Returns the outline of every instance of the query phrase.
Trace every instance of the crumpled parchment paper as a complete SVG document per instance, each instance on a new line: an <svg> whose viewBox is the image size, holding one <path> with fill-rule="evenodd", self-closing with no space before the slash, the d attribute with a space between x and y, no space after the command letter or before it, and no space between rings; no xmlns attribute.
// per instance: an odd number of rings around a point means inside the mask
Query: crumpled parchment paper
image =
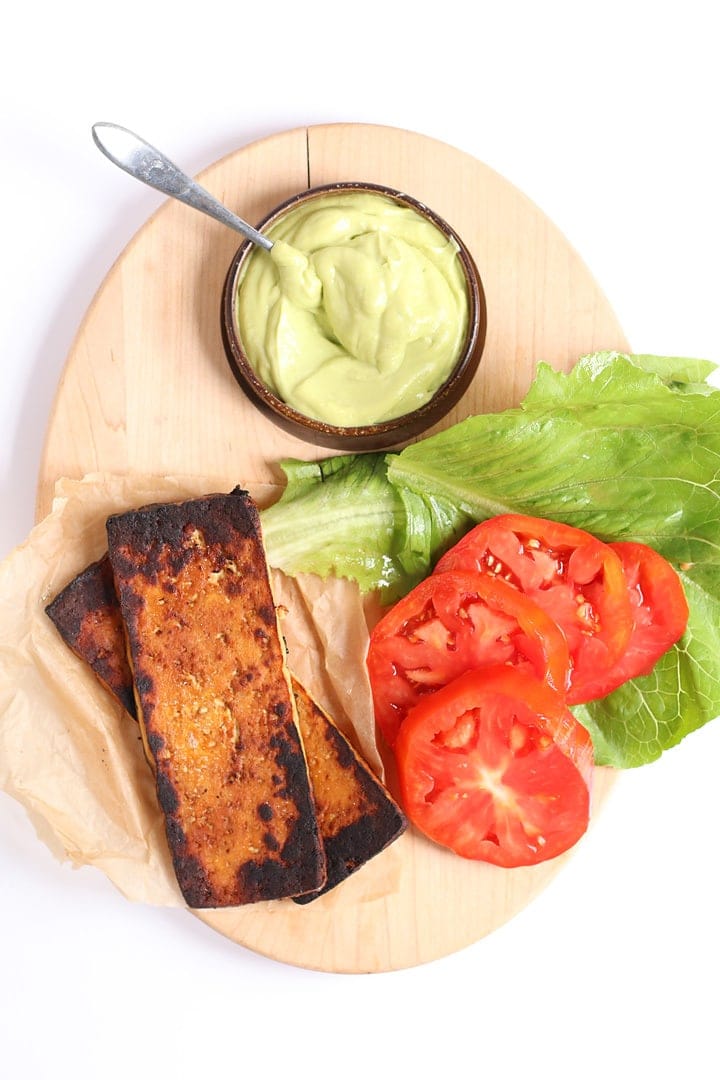
<svg viewBox="0 0 720 1080"><path fill-rule="evenodd" d="M52 512L33 529L27 540L0 565L0 788L24 804L39 835L58 858L100 868L128 899L161 905L184 906L173 871L151 771L143 754L138 726L67 646L44 611L45 607L75 575L106 551L105 521L111 513L153 503L231 490L226 478L121 476L94 474L80 481L58 480ZM290 669L324 707L380 777L384 768L376 745L371 696L364 663L368 633L362 600L354 584L340 579L325 581L308 574L293 580L273 570L272 579L277 605L288 610L282 621ZM253 485L248 490L261 507L280 495L274 485Z"/></svg>

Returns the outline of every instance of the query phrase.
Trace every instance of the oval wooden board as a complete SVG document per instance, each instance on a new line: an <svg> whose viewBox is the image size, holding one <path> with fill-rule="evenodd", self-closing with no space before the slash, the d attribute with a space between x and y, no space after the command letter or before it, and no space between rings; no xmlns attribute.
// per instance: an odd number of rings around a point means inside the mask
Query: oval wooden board
<svg viewBox="0 0 720 1080"><path fill-rule="evenodd" d="M90 307L67 360L50 422L39 476L37 518L49 511L55 479L101 471L117 473L227 475L229 485L280 480L277 460L290 455L314 460L329 453L285 434L260 415L242 395L224 358L219 319L221 286L239 239L228 229L170 200L139 231L107 276ZM373 180L408 192L437 210L460 232L473 254L482 275L488 306L488 335L483 359L471 390L442 426L479 411L493 411L517 404L529 384L539 359L565 370L583 353L602 348L629 349L613 312L582 261L554 225L525 196L487 166L444 143L404 130L360 124L338 124L291 130L245 147L204 170L199 180L240 216L255 222L280 201L307 186L338 180ZM409 967L449 954L483 937L518 912L551 880L567 856L538 867L511 871L465 862L410 832L332 893L305 907L286 901L200 914L206 923L238 943L273 958L309 968L337 972L375 972ZM595 813L613 778L599 770L593 803Z"/></svg>

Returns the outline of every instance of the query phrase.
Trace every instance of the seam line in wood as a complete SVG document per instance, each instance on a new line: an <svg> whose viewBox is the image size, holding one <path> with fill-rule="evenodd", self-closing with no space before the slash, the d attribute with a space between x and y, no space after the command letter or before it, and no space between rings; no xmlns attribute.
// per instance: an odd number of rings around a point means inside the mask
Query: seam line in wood
<svg viewBox="0 0 720 1080"><path fill-rule="evenodd" d="M310 189L311 185L310 149L310 138L309 129L307 126L305 130L306 148L307 179L307 188Z"/></svg>

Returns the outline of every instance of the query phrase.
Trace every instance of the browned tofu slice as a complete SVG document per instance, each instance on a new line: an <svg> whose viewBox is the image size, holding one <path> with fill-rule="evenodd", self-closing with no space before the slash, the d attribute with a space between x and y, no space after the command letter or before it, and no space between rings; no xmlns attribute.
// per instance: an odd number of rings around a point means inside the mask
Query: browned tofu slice
<svg viewBox="0 0 720 1080"><path fill-rule="evenodd" d="M86 661L103 684L113 693L132 716L136 716L132 676L126 654L124 629L114 583L112 570L108 557L104 557L89 566L72 580L45 609L69 647L82 659Z"/></svg>
<svg viewBox="0 0 720 1080"><path fill-rule="evenodd" d="M160 504L111 517L107 523L109 554L127 638L141 730L156 773L157 791L178 882L188 906L199 908L231 906L307 893L325 883L325 861L267 569L256 508L246 491L234 492L176 504Z"/></svg>
<svg viewBox="0 0 720 1080"><path fill-rule="evenodd" d="M408 826L403 813L327 714L315 702L300 683L294 680L293 685L301 730L314 790L317 813L327 861L327 882L317 893L295 898L297 903L307 903L330 890L371 859L399 837Z"/></svg>
<svg viewBox="0 0 720 1080"><path fill-rule="evenodd" d="M314 701L305 689L293 678L292 683L327 865L326 885L317 892L294 898L299 903L306 903L329 891L399 837L406 828L406 821L400 809L332 720ZM132 716L136 716L132 674L125 650L125 635L109 560L106 556L74 578L47 609L60 633L81 659L86 661ZM84 628L81 636L74 631L78 622ZM107 678L108 667L113 677Z"/></svg>

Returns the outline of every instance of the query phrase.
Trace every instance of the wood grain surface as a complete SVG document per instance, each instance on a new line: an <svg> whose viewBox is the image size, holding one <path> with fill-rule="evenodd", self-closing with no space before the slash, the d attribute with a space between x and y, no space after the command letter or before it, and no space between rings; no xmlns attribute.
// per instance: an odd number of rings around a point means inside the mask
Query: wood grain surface
<svg viewBox="0 0 720 1080"><path fill-rule="evenodd" d="M94 471L227 475L229 485L280 480L277 460L287 456L315 459L330 453L287 435L257 412L241 392L226 361L219 327L222 281L241 238L206 217L170 200L137 233L103 282L76 336L57 392L39 474L36 516L48 513L57 477L79 478ZM404 130L364 124L336 124L291 130L246 146L203 171L198 180L242 217L255 223L286 197L309 186L339 180L374 181L403 190L431 206L463 236L480 270L487 299L488 329L485 350L471 390L441 425L445 427L473 413L516 405L530 383L538 360L567 370L581 354L600 348L629 349L621 327L586 266L561 233L530 200L486 165L447 144ZM205 922L239 944L287 963L334 972L371 972L410 967L448 954L483 937L527 905L573 853L539 867L508 871L459 859L411 832L332 893L305 907L282 901L201 915ZM598 770L594 798L594 814L613 780L611 774Z"/></svg>

